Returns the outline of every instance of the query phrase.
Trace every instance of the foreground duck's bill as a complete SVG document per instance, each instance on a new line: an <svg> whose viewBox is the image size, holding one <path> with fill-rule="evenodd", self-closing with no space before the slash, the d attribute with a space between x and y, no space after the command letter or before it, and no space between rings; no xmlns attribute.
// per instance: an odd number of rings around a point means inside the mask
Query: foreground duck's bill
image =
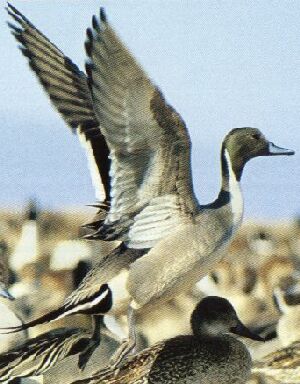
<svg viewBox="0 0 300 384"><path fill-rule="evenodd" d="M274 143L270 142L269 143L268 154L271 155L293 155L296 153L293 150L282 148L275 145Z"/></svg>
<svg viewBox="0 0 300 384"><path fill-rule="evenodd" d="M245 326L240 322L238 322L238 324L230 329L231 332L239 336L245 337L253 340L260 341L265 341L265 339L256 334L251 331Z"/></svg>
<svg viewBox="0 0 300 384"><path fill-rule="evenodd" d="M7 289L3 288L1 289L0 290L0 297L2 297L10 300L14 300L15 298L11 295Z"/></svg>

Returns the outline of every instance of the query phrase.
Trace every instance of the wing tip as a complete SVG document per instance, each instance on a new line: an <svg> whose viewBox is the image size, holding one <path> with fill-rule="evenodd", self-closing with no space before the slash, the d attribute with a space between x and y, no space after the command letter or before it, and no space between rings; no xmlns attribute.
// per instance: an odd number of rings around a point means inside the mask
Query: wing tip
<svg viewBox="0 0 300 384"><path fill-rule="evenodd" d="M6 7L5 8L9 14L11 12L15 14L20 15L20 13L11 3L7 1L6 3Z"/></svg>
<svg viewBox="0 0 300 384"><path fill-rule="evenodd" d="M98 33L100 30L100 24L98 19L96 15L93 15L92 20L92 25L93 29L97 31Z"/></svg>
<svg viewBox="0 0 300 384"><path fill-rule="evenodd" d="M12 3L7 2L7 6L5 8L10 16L14 18L19 24L25 23L30 27L34 27L32 23L15 7L11 4Z"/></svg>
<svg viewBox="0 0 300 384"><path fill-rule="evenodd" d="M100 20L105 23L107 22L107 17L104 7L100 7Z"/></svg>
<svg viewBox="0 0 300 384"><path fill-rule="evenodd" d="M92 56L93 42L93 40L94 38L92 29L89 26L86 30L86 36L87 38L85 42L85 49L87 54L89 58Z"/></svg>
<svg viewBox="0 0 300 384"><path fill-rule="evenodd" d="M10 28L11 32L15 37L17 35L15 34L19 34L22 33L22 29L16 26L16 25L9 21L6 21L7 26Z"/></svg>
<svg viewBox="0 0 300 384"><path fill-rule="evenodd" d="M92 42L90 40L86 40L85 43L85 50L88 57L90 58L92 54Z"/></svg>

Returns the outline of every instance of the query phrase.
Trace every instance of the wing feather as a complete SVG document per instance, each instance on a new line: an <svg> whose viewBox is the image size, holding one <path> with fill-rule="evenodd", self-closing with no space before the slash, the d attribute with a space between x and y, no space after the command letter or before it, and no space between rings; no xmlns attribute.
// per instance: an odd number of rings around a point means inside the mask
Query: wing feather
<svg viewBox="0 0 300 384"><path fill-rule="evenodd" d="M21 44L20 48L24 56L28 58L30 66L45 90L54 106L68 125L77 132L83 146L86 150L93 183L96 192L96 196L99 201L109 201L110 191L110 181L109 172L110 166L109 151L105 140L100 130L98 121L93 110L92 100L85 73L79 70L77 66L43 34L22 14L12 5L8 4L8 12L18 26L8 22L8 24L16 40Z"/></svg>
<svg viewBox="0 0 300 384"><path fill-rule="evenodd" d="M129 242L129 246L141 248L153 245L175 225L183 222L187 216L192 216L198 208L192 185L190 157L190 140L184 122L174 109L166 103L162 94L153 84L117 36L107 21L102 10L100 22L93 18L93 28L87 31L88 40L86 44L89 61L87 71L93 99L95 113L101 123L101 130L105 137L109 147L112 164L110 173L111 177L111 207L102 232L98 231L99 236L104 236L107 226L111 226L110 233L115 230L115 237ZM166 215L160 214L166 208ZM145 219L147 215L151 215L150 219Z"/></svg>

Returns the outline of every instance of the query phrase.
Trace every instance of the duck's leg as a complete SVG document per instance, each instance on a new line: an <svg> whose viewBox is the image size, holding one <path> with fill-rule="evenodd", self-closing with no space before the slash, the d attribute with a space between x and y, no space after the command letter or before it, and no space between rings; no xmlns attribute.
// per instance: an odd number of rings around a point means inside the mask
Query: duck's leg
<svg viewBox="0 0 300 384"><path fill-rule="evenodd" d="M116 369L119 367L125 357L136 352L136 323L134 309L130 306L129 306L127 318L128 320L128 326L129 330L128 335L128 339L125 339L121 344L110 360L110 362L111 368Z"/></svg>
<svg viewBox="0 0 300 384"><path fill-rule="evenodd" d="M103 316L101 315L94 315L93 317L92 315L93 325L93 333L91 338L88 344L82 352L80 352L78 360L78 365L81 370L83 370L95 350L99 345L101 340L101 333L100 333L102 322L103 324Z"/></svg>

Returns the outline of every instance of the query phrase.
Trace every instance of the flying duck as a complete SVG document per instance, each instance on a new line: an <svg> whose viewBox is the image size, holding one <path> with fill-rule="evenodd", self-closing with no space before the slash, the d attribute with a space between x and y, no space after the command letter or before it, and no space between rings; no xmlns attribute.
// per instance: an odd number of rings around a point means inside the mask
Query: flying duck
<svg viewBox="0 0 300 384"><path fill-rule="evenodd" d="M19 26L10 25L15 36L21 44L21 49L55 105L67 122L80 131L87 133L90 129L106 143L111 163L107 165L105 151L101 154L105 159L106 169L104 173L109 184L103 190L110 193L101 199L110 203L104 219L96 221L91 239L118 240L122 243L91 270L78 288L67 298L63 307L23 326L27 328L40 322L51 321L62 315L63 311L76 313L76 307L82 311L84 304L95 300L98 291L103 297L103 284L109 284L113 297L112 311L128 308L129 340L123 346L114 363L117 367L124 355L135 348L134 312L146 306L158 305L189 289L212 269L221 258L233 235L241 223L243 214L243 200L240 183L244 167L249 160L258 156L293 155L293 151L281 148L268 141L257 128L237 128L230 131L222 142L221 155L222 184L218 197L209 205L199 205L193 190L191 168L191 142L183 119L166 101L161 91L155 86L120 40L108 22L104 10L100 10L100 20L94 16L91 28L87 29L86 49L88 57L85 75L66 57L19 12L9 4L8 11ZM90 349L86 351L88 357L99 341L95 331ZM98 169L102 177L101 156L98 159ZM80 364L84 367L85 361L84 355ZM99 303L96 307L103 316ZM91 123L84 123L85 116ZM90 136L90 145L95 140ZM95 324L98 318L94 312ZM109 165L109 178L106 172ZM11 330L18 331L20 326Z"/></svg>
<svg viewBox="0 0 300 384"><path fill-rule="evenodd" d="M155 383L168 384L175 383L179 384L194 383L243 384L249 379L252 364L250 355L244 344L235 337L230 335L233 334L259 341L264 341L261 337L253 333L240 322L234 309L227 299L214 296L208 296L198 303L191 316L191 326L193 334L175 337L156 344L136 355L128 358L116 372L112 369L101 370L87 379L77 381L72 384L137 384L141 383L146 384Z"/></svg>

